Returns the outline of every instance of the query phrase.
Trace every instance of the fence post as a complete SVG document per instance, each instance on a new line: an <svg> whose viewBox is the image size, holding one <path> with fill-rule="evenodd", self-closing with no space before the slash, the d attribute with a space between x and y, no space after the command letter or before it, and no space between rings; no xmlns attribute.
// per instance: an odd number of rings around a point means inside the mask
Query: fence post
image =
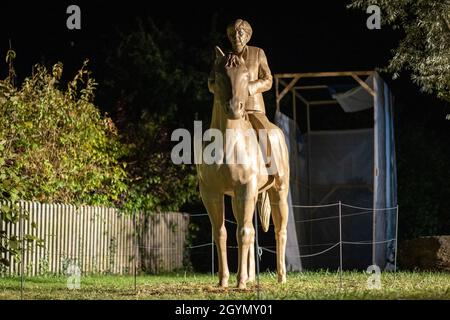
<svg viewBox="0 0 450 320"><path fill-rule="evenodd" d="M397 265L398 247L398 217L399 207L397 203L396 210L396 224L395 241L395 255L394 270L395 274L397 271Z"/></svg>
<svg viewBox="0 0 450 320"><path fill-rule="evenodd" d="M339 266L340 274L340 286L342 289L342 267L343 263L342 259L342 244L343 246L342 239L342 208L341 201L339 201L339 238L340 256L340 268Z"/></svg>

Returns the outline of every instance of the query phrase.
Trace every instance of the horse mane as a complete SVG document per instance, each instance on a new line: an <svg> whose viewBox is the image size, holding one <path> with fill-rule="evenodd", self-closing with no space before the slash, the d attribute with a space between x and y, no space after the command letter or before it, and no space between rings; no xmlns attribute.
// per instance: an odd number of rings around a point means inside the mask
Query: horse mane
<svg viewBox="0 0 450 320"><path fill-rule="evenodd" d="M230 68L235 67L239 67L242 63L242 61L240 57L236 54L231 52L230 54L229 52L225 58L226 59L225 66L225 67Z"/></svg>

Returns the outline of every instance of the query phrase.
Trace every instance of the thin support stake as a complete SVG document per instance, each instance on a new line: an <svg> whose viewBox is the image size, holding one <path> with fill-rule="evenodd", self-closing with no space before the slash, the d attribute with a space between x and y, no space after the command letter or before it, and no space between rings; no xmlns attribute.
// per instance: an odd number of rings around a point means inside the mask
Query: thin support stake
<svg viewBox="0 0 450 320"><path fill-rule="evenodd" d="M257 299L260 300L260 272L259 255L259 251L258 232L258 217L257 219L258 214L256 206L255 207L255 212L254 216L255 224L255 254L254 258L256 258L256 270L257 290Z"/></svg>
<svg viewBox="0 0 450 320"><path fill-rule="evenodd" d="M134 288L135 294L137 291L137 265L138 251L137 230L137 225L136 212L134 212L134 240L135 244L134 248L135 252L134 265Z"/></svg>
<svg viewBox="0 0 450 320"><path fill-rule="evenodd" d="M212 230L211 235L211 268L211 274L213 278L214 276L215 263L215 259L214 244L215 246L214 239L214 233L213 235L214 230Z"/></svg>

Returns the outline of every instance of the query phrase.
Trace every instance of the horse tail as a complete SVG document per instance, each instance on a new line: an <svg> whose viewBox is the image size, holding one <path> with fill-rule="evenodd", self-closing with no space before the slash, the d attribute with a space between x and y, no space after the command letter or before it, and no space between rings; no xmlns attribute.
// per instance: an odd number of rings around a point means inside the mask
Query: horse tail
<svg viewBox="0 0 450 320"><path fill-rule="evenodd" d="M263 190L263 192L259 194L258 198L257 205L258 210L262 228L264 232L267 232L269 228L270 222L271 209L269 196L267 192Z"/></svg>

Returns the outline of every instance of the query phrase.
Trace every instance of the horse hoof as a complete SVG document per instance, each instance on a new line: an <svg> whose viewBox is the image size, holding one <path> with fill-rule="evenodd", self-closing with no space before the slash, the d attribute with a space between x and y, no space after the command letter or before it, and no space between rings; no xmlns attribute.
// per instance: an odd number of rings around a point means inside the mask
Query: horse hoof
<svg viewBox="0 0 450 320"><path fill-rule="evenodd" d="M239 288L237 289L243 289L241 290L246 289L246 283L242 282L239 282L237 287Z"/></svg>
<svg viewBox="0 0 450 320"><path fill-rule="evenodd" d="M286 276L284 275L280 276L278 276L278 283L282 283L280 284L286 283Z"/></svg>
<svg viewBox="0 0 450 320"><path fill-rule="evenodd" d="M247 283L250 282L254 282L255 281L255 277L254 276L250 276L247 281Z"/></svg>
<svg viewBox="0 0 450 320"><path fill-rule="evenodd" d="M224 289L227 288L228 288L228 281L220 281L218 285L219 287Z"/></svg>

